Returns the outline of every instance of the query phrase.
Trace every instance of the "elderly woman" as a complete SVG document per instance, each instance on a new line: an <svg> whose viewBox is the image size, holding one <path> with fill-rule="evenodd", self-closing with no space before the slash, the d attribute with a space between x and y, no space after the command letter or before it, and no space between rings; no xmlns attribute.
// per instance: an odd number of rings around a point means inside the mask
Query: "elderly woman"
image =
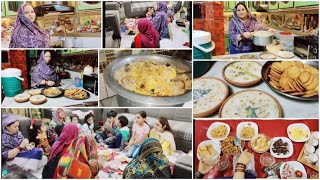
<svg viewBox="0 0 320 180"><path fill-rule="evenodd" d="M15 117L17 116L4 114L2 116L2 160L6 161L9 166L15 164L20 167L26 170L36 171L46 164L47 158L43 154L43 150L40 148L32 148L34 149L28 147L29 143L29 140L25 138L19 130L19 120Z"/></svg>
<svg viewBox="0 0 320 180"><path fill-rule="evenodd" d="M39 61L38 59L36 67L34 70L31 75L31 86L35 88L36 87L44 87L58 85L62 85L59 78L56 73L52 64L51 66L51 52L49 51L43 51L40 56Z"/></svg>
<svg viewBox="0 0 320 180"><path fill-rule="evenodd" d="M151 138L147 138L149 139L144 140L140 147L139 152L136 156L134 156L132 161L128 164L124 170L124 172L122 178L125 179L170 179L171 177L170 163L164 154L160 143L157 139Z"/></svg>
<svg viewBox="0 0 320 180"><path fill-rule="evenodd" d="M234 54L252 52L253 50L253 32L256 31L265 31L269 30L273 31L274 30L270 29L264 25L257 21L257 19L250 13L248 9L244 3L238 3L235 7L233 11L234 15L231 20L229 26L228 33L229 31L230 47L230 54Z"/></svg>
<svg viewBox="0 0 320 180"><path fill-rule="evenodd" d="M156 13L152 19L151 20L155 28L158 32L159 34L159 38L161 39L166 38L170 38L169 34L168 23L167 6L165 2L157 2Z"/></svg>
<svg viewBox="0 0 320 180"><path fill-rule="evenodd" d="M18 9L18 13L13 31L11 37L11 41L9 45L9 48L49 48L50 46L50 32L46 30L41 29L37 24L36 21L36 15L34 11L34 9L31 4L27 3L25 3L20 5ZM57 31L64 30L64 26L60 26L62 27L57 28Z"/></svg>

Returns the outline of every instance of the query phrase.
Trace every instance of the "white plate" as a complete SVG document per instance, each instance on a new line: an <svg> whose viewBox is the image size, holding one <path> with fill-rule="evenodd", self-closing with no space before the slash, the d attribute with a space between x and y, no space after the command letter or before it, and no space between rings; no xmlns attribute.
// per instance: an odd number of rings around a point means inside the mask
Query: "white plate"
<svg viewBox="0 0 320 180"><path fill-rule="evenodd" d="M276 54L280 57L283 58L293 58L294 56L294 54L288 51L280 51Z"/></svg>
<svg viewBox="0 0 320 180"><path fill-rule="evenodd" d="M201 158L198 152L200 147L200 146L207 145L211 144L216 151L217 153L218 159L215 161L217 162L219 161L221 152L220 142L219 141L211 140L207 140L202 142L198 145L197 150L197 156L198 160L202 161L201 160Z"/></svg>
<svg viewBox="0 0 320 180"><path fill-rule="evenodd" d="M230 126L228 124L220 122L214 122L216 123L212 123L208 129L206 135L209 139L214 140L221 141L227 138L230 132ZM222 125L226 126L227 130L227 135L226 133L225 137L219 138L214 138L211 134L212 130L217 127Z"/></svg>
<svg viewBox="0 0 320 180"><path fill-rule="evenodd" d="M245 138L240 135L241 129L244 127L251 127L255 130L255 134L254 135L258 134L258 125L256 123L252 122L242 122L237 125L236 133L237 137L241 140L248 141L252 138Z"/></svg>
<svg viewBox="0 0 320 180"><path fill-rule="evenodd" d="M307 175L306 171L304 167L300 162L294 161L290 161L283 163L280 167L280 176L282 180L283 178L283 176L282 171L284 167L285 164L287 164L291 166L292 166L295 171L298 170L300 170L303 174L304 175L300 178L298 179L307 179ZM289 179L291 179L290 177Z"/></svg>
<svg viewBox="0 0 320 180"><path fill-rule="evenodd" d="M271 155L276 158L287 158L293 155L293 152L294 150L292 142L289 138L285 137L275 137L271 139L270 152ZM287 142L288 143L287 150L288 148L288 152L285 156L284 154L279 154L279 155L276 153L275 153L272 151L273 145L277 140L281 139L282 139L283 142Z"/></svg>
<svg viewBox="0 0 320 180"><path fill-rule="evenodd" d="M287 134L290 139L294 142L305 142L310 139L311 135L310 130L308 126L302 123L294 123L296 124L292 124L287 127ZM307 137L303 138L304 139L298 140L294 139L289 132L294 128L298 128L297 127L304 129L306 132L307 130Z"/></svg>
<svg viewBox="0 0 320 180"><path fill-rule="evenodd" d="M268 146L270 146L263 151L259 151L254 148L251 143L251 142L261 136L267 136L264 134L257 134L255 135L251 138L249 144L249 148L250 146L252 150L258 153L262 153L267 152L270 148L271 142L271 138L268 142Z"/></svg>

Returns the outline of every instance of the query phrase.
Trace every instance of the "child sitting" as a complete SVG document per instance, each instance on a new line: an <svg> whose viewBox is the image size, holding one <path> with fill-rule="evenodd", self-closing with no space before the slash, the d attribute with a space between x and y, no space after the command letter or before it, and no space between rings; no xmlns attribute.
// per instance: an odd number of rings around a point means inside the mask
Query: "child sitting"
<svg viewBox="0 0 320 180"><path fill-rule="evenodd" d="M44 152L44 155L48 156L50 153L51 146L50 145L48 139L47 129L46 125L41 122L42 121L33 120L31 123L30 130L31 128L31 137L30 141L35 142L35 146L39 148L42 148Z"/></svg>
<svg viewBox="0 0 320 180"><path fill-rule="evenodd" d="M92 135L96 134L94 132L94 122L95 120L93 115L90 111L90 113L86 115L84 119L84 123L81 128L82 133L85 135L91 135L94 134Z"/></svg>
<svg viewBox="0 0 320 180"><path fill-rule="evenodd" d="M116 124L119 130L119 132L117 132L116 136L115 140L116 139L114 143L109 144L109 148L120 148L120 151L124 149L127 145L129 141L130 135L130 131L128 127L127 126L129 121L128 120L125 116L119 116L116 121Z"/></svg>
<svg viewBox="0 0 320 180"><path fill-rule="evenodd" d="M103 132L98 134L97 133L96 139L97 139L99 143L103 143L103 142L107 144L111 144L115 142L117 131L118 133L118 129L115 122L117 114L117 112L111 110L111 111L107 113L107 120L104 125L103 128Z"/></svg>
<svg viewBox="0 0 320 180"><path fill-rule="evenodd" d="M147 138L149 133L150 129L149 125L146 123L146 119L147 115L145 111L142 111L136 114L136 120L135 118L136 123L134 123L132 130L132 135L130 140L128 144L125 148L126 152L127 151L126 155L129 157L134 157L134 158L138 155L141 143Z"/></svg>
<svg viewBox="0 0 320 180"><path fill-rule="evenodd" d="M76 125L80 130L81 128L81 124L79 123L79 119L80 120L78 115L74 114L70 117L72 123Z"/></svg>

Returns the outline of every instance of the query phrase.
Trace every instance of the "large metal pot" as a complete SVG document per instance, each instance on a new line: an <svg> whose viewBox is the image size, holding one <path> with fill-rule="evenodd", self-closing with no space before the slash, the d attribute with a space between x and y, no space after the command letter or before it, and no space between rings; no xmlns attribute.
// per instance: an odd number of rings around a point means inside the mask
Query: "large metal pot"
<svg viewBox="0 0 320 180"><path fill-rule="evenodd" d="M165 107L182 106L184 103L192 100L192 91L187 92L184 94L178 96L168 97L160 97L148 96L135 93L128 90L123 87L118 82L114 77L115 72L126 65L136 61L143 60L154 60L163 62L167 62L175 66L180 69L186 70L187 71L191 71L191 63L181 60L175 59L169 56L159 55L132 55L128 56L120 57L108 65L104 72L104 80L113 91L117 93L117 97L118 105L122 107Z"/></svg>
<svg viewBox="0 0 320 180"><path fill-rule="evenodd" d="M266 46L272 44L273 40L273 33L268 31L256 31L255 33L254 31L253 40L253 44L257 46Z"/></svg>

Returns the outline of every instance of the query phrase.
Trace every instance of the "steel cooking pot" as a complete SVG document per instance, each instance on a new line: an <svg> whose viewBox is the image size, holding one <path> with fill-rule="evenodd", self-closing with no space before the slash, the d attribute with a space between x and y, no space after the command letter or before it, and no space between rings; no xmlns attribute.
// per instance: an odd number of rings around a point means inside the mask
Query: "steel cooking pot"
<svg viewBox="0 0 320 180"><path fill-rule="evenodd" d="M253 33L253 44L257 46L266 46L272 44L273 40L273 33L268 31L257 31Z"/></svg>
<svg viewBox="0 0 320 180"><path fill-rule="evenodd" d="M154 55L134 55L124 56L117 59L108 65L104 72L104 79L107 84L113 91L117 93L117 97L118 105L122 107L166 107L181 106L185 103L192 100L192 91L187 92L181 95L168 97L160 97L148 96L140 94L130 91L126 89L121 85L118 82L114 77L115 72L126 65L136 61L143 60L152 60L170 63L170 64L175 66L180 69L187 71L191 71L192 67L191 68L191 63L183 60L179 60L170 56L158 55L152 54Z"/></svg>

